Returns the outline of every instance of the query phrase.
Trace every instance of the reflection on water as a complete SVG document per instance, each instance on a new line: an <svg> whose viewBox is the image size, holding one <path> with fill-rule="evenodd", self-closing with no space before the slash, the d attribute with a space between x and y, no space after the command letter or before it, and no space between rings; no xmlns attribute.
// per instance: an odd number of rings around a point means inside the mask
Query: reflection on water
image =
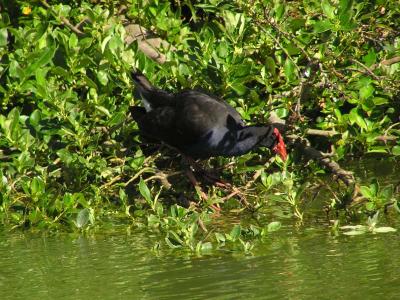
<svg viewBox="0 0 400 300"><path fill-rule="evenodd" d="M400 160L395 160L394 158L384 157L372 157L367 159L350 161L345 163L346 169L352 170L360 180L367 182L372 178L377 178L381 184L398 184L400 181Z"/></svg>
<svg viewBox="0 0 400 300"><path fill-rule="evenodd" d="M67 236L51 237L38 237L20 234L1 236L0 250L2 254L0 258L0 299L165 299L178 297L184 299L236 299L248 297L256 299L306 299L312 296L322 299L361 299L381 296L385 299L394 299L400 296L400 250L398 233L349 237L344 236L336 237L330 235L328 228L321 228L301 233L286 228L272 236L251 255L215 252L212 256L194 257L165 256L159 257L151 250L149 239L140 235L87 238L83 237L73 238Z"/></svg>
<svg viewBox="0 0 400 300"><path fill-rule="evenodd" d="M0 233L0 299L210 299L241 299L245 298L260 299L400 299L400 232L352 237L331 235L328 225L318 224L297 230L295 226L286 226L281 230L272 234L249 255L216 251L209 256L195 257L176 252L160 255L151 250L154 242L146 233L138 233L89 237L64 235L50 236L16 233ZM350 163L361 179L367 181L372 177L378 177L383 184L397 183L399 164L382 162L380 167L376 167L377 162L367 162L362 164L354 162Z"/></svg>

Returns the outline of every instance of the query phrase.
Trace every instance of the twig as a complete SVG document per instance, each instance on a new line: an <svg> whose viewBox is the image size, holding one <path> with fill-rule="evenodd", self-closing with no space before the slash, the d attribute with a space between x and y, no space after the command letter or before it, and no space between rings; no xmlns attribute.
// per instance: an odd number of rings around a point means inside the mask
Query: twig
<svg viewBox="0 0 400 300"><path fill-rule="evenodd" d="M117 176L113 178L108 182L107 182L100 187L100 189L103 189L107 187L112 185L117 182L122 178L121 175L117 175Z"/></svg>
<svg viewBox="0 0 400 300"><path fill-rule="evenodd" d="M352 62L357 64L366 70L368 74L370 74L374 79L379 80L380 80L380 79L377 75L373 73L373 70L362 63L355 59L351 59Z"/></svg>
<svg viewBox="0 0 400 300"><path fill-rule="evenodd" d="M163 186L168 190L172 187L171 183L168 180L169 174L165 174L165 173L161 171L157 171L156 174L144 180L145 182L156 179L160 181Z"/></svg>
<svg viewBox="0 0 400 300"><path fill-rule="evenodd" d="M59 16L59 17L63 24L69 28L69 29L75 33L80 37L86 36L85 35L85 33L78 29L78 26L74 26L68 19L63 16ZM41 4L51 11L50 12L55 16L58 16L56 11L54 10L52 6L48 4L45 0L40 0Z"/></svg>
<svg viewBox="0 0 400 300"><path fill-rule="evenodd" d="M154 172L154 169L150 167L145 167L141 169L135 174L135 175L124 184L125 187L129 185L132 182L138 178L142 173L147 172Z"/></svg>
<svg viewBox="0 0 400 300"><path fill-rule="evenodd" d="M340 134L341 133L334 130L327 130L311 129L307 129L305 133L308 135L321 136L328 137L332 137Z"/></svg>

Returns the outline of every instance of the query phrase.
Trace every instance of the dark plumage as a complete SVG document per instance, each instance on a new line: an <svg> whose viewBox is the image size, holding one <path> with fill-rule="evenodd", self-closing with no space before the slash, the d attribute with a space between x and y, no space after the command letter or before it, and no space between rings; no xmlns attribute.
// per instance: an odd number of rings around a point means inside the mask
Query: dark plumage
<svg viewBox="0 0 400 300"><path fill-rule="evenodd" d="M153 87L144 75L133 72L132 77L142 101L144 107L134 106L130 108L133 119L137 122L140 130L143 135L160 140L178 149L185 154L193 158L208 158L212 156L236 156L244 154L255 148L262 146L270 148L280 155L282 159L286 159L286 149L282 137L277 129L269 125L258 125L246 126L238 112L228 104L202 92L192 90L184 91L174 94Z"/></svg>

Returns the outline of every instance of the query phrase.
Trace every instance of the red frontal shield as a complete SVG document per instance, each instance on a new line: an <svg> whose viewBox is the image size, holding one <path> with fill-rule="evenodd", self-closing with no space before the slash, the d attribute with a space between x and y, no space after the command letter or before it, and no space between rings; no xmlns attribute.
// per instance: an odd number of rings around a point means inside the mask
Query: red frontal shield
<svg viewBox="0 0 400 300"><path fill-rule="evenodd" d="M279 155L282 159L284 162L287 158L287 153L285 144L282 136L277 128L274 128L274 133L276 136L278 141L276 145L274 146L273 151Z"/></svg>

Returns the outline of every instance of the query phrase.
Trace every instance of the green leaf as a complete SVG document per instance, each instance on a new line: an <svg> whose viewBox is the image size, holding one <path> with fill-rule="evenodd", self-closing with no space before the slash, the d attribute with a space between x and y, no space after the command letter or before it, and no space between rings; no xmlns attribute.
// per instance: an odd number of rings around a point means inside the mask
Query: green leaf
<svg viewBox="0 0 400 300"><path fill-rule="evenodd" d="M370 188L366 186L361 186L360 189L361 194L368 199L372 199L374 195L373 194Z"/></svg>
<svg viewBox="0 0 400 300"><path fill-rule="evenodd" d="M76 221L75 223L78 228L83 228L88 222L90 218L90 213L88 208L83 208L85 209L80 210L77 216Z"/></svg>
<svg viewBox="0 0 400 300"><path fill-rule="evenodd" d="M24 74L22 69L19 64L16 60L12 60L9 65L9 73L10 77L15 78L22 78Z"/></svg>
<svg viewBox="0 0 400 300"><path fill-rule="evenodd" d="M360 230L353 230L351 231L343 232L344 235L353 236L365 234L368 231L364 230L366 231Z"/></svg>
<svg viewBox="0 0 400 300"><path fill-rule="evenodd" d="M323 11L326 16L330 19L334 19L335 17L335 8L332 6L330 4L328 0L322 0L321 5Z"/></svg>
<svg viewBox="0 0 400 300"><path fill-rule="evenodd" d="M230 83L230 85L235 92L239 95L242 95L246 93L247 89L243 82L244 82L244 80L239 78Z"/></svg>
<svg viewBox="0 0 400 300"><path fill-rule="evenodd" d="M7 28L1 28L0 31L0 47L3 47L7 45L8 41L8 33Z"/></svg>
<svg viewBox="0 0 400 300"><path fill-rule="evenodd" d="M36 195L41 194L43 194L45 191L45 185L43 181L40 177L36 177L32 179L31 184L31 188L32 194Z"/></svg>
<svg viewBox="0 0 400 300"><path fill-rule="evenodd" d="M166 244L171 248L174 249L183 247L181 245L177 245L172 243L170 239L167 237L165 239Z"/></svg>
<svg viewBox="0 0 400 300"><path fill-rule="evenodd" d="M292 61L291 59L287 58L285 62L284 68L284 72L286 76L288 82L292 82L295 81L297 75L295 65Z"/></svg>
<svg viewBox="0 0 400 300"><path fill-rule="evenodd" d="M360 98L363 100L364 100L372 96L374 92L375 88L371 85L366 85L368 86L363 86L359 91Z"/></svg>
<svg viewBox="0 0 400 300"><path fill-rule="evenodd" d="M373 48L370 48L368 54L363 57L363 62L364 60L365 65L369 67L375 63L377 58L377 54L375 52Z"/></svg>
<svg viewBox="0 0 400 300"><path fill-rule="evenodd" d="M70 37L68 42L69 48L73 49L77 47L78 43L78 39L75 33L71 33Z"/></svg>
<svg viewBox="0 0 400 300"><path fill-rule="evenodd" d="M394 232L398 231L394 228L390 227L376 227L378 228L374 228L373 232L378 233L382 233Z"/></svg>
<svg viewBox="0 0 400 300"><path fill-rule="evenodd" d="M277 231L281 228L281 223L278 221L272 221L274 222L270 222L267 226L267 228L268 232L272 232Z"/></svg>
<svg viewBox="0 0 400 300"><path fill-rule="evenodd" d="M339 8L338 10L339 14L344 14L350 10L351 10L352 2L352 0L340 0L339 3Z"/></svg>
<svg viewBox="0 0 400 300"><path fill-rule="evenodd" d="M146 184L143 180L142 177L139 183L139 190L141 194L149 205L152 205L152 197L149 189Z"/></svg>
<svg viewBox="0 0 400 300"><path fill-rule="evenodd" d="M215 232L215 236L218 242L225 242L226 240L225 236L222 234L217 232L216 234Z"/></svg>
<svg viewBox="0 0 400 300"><path fill-rule="evenodd" d="M271 57L267 57L265 63L266 68L269 73L273 76L277 75L276 74L276 64L273 58Z"/></svg>
<svg viewBox="0 0 400 300"><path fill-rule="evenodd" d="M233 241L237 240L240 236L241 232L241 226L239 225L235 225L231 231L229 235L232 241Z"/></svg>
<svg viewBox="0 0 400 300"><path fill-rule="evenodd" d="M277 4L274 9L275 11L275 16L278 21L282 19L282 15L283 16L285 12L285 8L287 7L286 3L282 3L276 2Z"/></svg>
<svg viewBox="0 0 400 300"><path fill-rule="evenodd" d="M374 97L372 100L375 105L381 105L386 104L390 101L388 99L380 97Z"/></svg>
<svg viewBox="0 0 400 300"><path fill-rule="evenodd" d="M334 28L333 24L328 20L319 20L321 21L317 21L313 24L314 30L314 32L318 34L319 33L325 32Z"/></svg>
<svg viewBox="0 0 400 300"><path fill-rule="evenodd" d="M201 243L201 251L208 252L206 251L210 251L214 248L213 247L211 242L204 242L206 243Z"/></svg>
<svg viewBox="0 0 400 300"><path fill-rule="evenodd" d="M367 130L367 126L364 120L358 113L358 112L357 108L354 108L350 111L349 118L352 124L356 123L359 127L360 127L365 130Z"/></svg>
<svg viewBox="0 0 400 300"><path fill-rule="evenodd" d="M97 105L95 106L97 110L103 113L108 117L111 117L111 115L108 109L103 106Z"/></svg>
<svg viewBox="0 0 400 300"><path fill-rule="evenodd" d="M48 70L47 68L40 68L36 70L35 69L35 73L36 81L38 85L46 88L48 83L46 79L46 77Z"/></svg>
<svg viewBox="0 0 400 300"><path fill-rule="evenodd" d="M380 191L379 196L382 196L386 202L388 202L392 200L393 194L393 185L389 185L385 187Z"/></svg>
<svg viewBox="0 0 400 300"><path fill-rule="evenodd" d="M121 124L126 118L126 113L122 112L118 112L114 114L113 115L109 121L108 122L108 126L115 126Z"/></svg>
<svg viewBox="0 0 400 300"><path fill-rule="evenodd" d="M370 185L370 190L373 195L373 196L377 196L379 189L379 184L376 178L373 178Z"/></svg>
<svg viewBox="0 0 400 300"><path fill-rule="evenodd" d="M101 70L97 72L97 77L100 83L104 86L106 86L108 83L108 76L106 72Z"/></svg>
<svg viewBox="0 0 400 300"><path fill-rule="evenodd" d="M101 45L101 52L104 53L105 49L106 46L108 42L109 42L112 37L113 36L107 36L103 41Z"/></svg>
<svg viewBox="0 0 400 300"><path fill-rule="evenodd" d="M31 64L28 67L25 71L25 76L26 78L31 76L37 69L42 67L46 65L51 62L55 54L56 48L55 44L54 44L49 47L45 48L44 49L38 59L37 59Z"/></svg>
<svg viewBox="0 0 400 300"><path fill-rule="evenodd" d="M399 156L400 154L400 146L398 145L397 145L393 147L392 150L392 154L396 156Z"/></svg>
<svg viewBox="0 0 400 300"><path fill-rule="evenodd" d="M339 7L338 11L340 24L340 29L346 31L353 30L356 26L355 22L351 22L353 15L352 2L354 1L350 0L340 0L339 3Z"/></svg>
<svg viewBox="0 0 400 300"><path fill-rule="evenodd" d="M15 107L9 113L7 117L7 121L6 121L8 132L5 132L7 136L11 137L13 140L19 134L20 130L19 122L20 116L19 108Z"/></svg>

